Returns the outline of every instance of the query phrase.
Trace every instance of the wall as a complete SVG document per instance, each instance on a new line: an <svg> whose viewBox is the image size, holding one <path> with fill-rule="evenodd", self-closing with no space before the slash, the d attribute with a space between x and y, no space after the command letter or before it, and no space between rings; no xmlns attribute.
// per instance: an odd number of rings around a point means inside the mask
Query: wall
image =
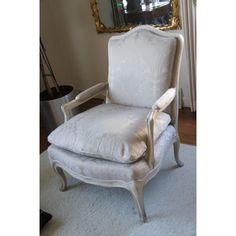
<svg viewBox="0 0 236 236"><path fill-rule="evenodd" d="M109 39L113 34L97 34L93 17L91 13L89 0L40 0L40 29L41 37L45 46L50 61L56 77L59 84L68 84L72 85L77 89L85 89L99 82L107 80L108 56L107 58L107 44ZM189 98L189 88L186 70L186 57L184 54L181 70L180 86L182 87L184 95L184 106L190 107Z"/></svg>

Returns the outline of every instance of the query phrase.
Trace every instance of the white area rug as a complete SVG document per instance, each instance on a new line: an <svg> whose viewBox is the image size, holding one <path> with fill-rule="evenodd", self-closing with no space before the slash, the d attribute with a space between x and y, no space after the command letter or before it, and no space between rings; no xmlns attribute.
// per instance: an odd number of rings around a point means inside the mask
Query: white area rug
<svg viewBox="0 0 236 236"><path fill-rule="evenodd" d="M51 168L46 151L40 157L41 171L40 183L41 187L40 205L41 209L50 213L54 216L41 232L42 236L50 235L73 236L153 236L191 236L196 235L195 230L196 212L196 162L196 147L188 145L181 145L180 152L181 159L186 164L181 168L176 168L176 164L173 156L173 150L171 149L166 157L163 161L161 171L146 185L145 189L144 198L146 211L148 218L148 222L144 224L139 223L138 213L135 207L131 194L126 189L100 187L79 182L70 176L68 183L71 189L65 192L59 192L59 180Z"/></svg>

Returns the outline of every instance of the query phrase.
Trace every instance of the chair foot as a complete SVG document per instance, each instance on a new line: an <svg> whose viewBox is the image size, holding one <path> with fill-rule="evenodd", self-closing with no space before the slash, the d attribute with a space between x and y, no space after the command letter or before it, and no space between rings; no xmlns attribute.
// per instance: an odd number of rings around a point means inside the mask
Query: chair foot
<svg viewBox="0 0 236 236"><path fill-rule="evenodd" d="M137 181L133 182L129 185L128 190L131 192L135 202L138 209L140 220L143 223L147 222L147 217L145 212L144 203L143 195L144 183L142 182Z"/></svg>
<svg viewBox="0 0 236 236"><path fill-rule="evenodd" d="M173 144L174 148L174 154L175 160L178 166L179 167L185 166L184 165L184 164L181 160L180 162L179 155L180 142L178 141Z"/></svg>
<svg viewBox="0 0 236 236"><path fill-rule="evenodd" d="M60 179L61 181L61 185L59 189L61 190L59 191L66 191L67 189L67 180L64 172L63 169L57 166L53 168L55 169L54 170L57 175Z"/></svg>

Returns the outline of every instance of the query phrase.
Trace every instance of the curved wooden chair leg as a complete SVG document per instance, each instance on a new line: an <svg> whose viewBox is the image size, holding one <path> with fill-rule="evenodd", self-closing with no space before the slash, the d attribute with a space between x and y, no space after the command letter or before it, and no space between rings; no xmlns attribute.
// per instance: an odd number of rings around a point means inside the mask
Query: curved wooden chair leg
<svg viewBox="0 0 236 236"><path fill-rule="evenodd" d="M147 217L145 211L144 205L143 192L144 188L144 184L143 182L133 181L129 186L128 190L131 192L135 202L138 209L140 220L142 223L147 222Z"/></svg>
<svg viewBox="0 0 236 236"><path fill-rule="evenodd" d="M54 170L58 177L60 178L61 182L60 191L66 191L67 189L67 181L66 176L62 168L61 168L57 166L58 167L54 167Z"/></svg>
<svg viewBox="0 0 236 236"><path fill-rule="evenodd" d="M174 148L174 154L175 160L178 166L179 167L185 166L184 165L184 164L181 160L180 162L179 156L179 152L180 144L179 140L173 144Z"/></svg>

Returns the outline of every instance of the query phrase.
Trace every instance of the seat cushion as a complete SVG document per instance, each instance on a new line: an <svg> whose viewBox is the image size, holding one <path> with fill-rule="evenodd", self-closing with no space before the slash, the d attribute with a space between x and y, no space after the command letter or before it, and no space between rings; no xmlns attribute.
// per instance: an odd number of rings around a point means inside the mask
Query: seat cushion
<svg viewBox="0 0 236 236"><path fill-rule="evenodd" d="M123 164L111 161L104 160L100 159L87 157L80 154L76 154L72 152L59 148L53 145L48 148L48 156L51 163L55 162L71 175L78 178L81 176L98 180L113 181L118 180L128 182L134 180L139 180L144 178L153 169L149 167L144 157L140 159L134 163L128 164ZM157 140L154 146L154 152L155 164L154 168L159 168L163 159L167 152L170 146L176 139L176 129L172 126L168 126L167 128L160 136Z"/></svg>
<svg viewBox="0 0 236 236"><path fill-rule="evenodd" d="M130 163L135 161L144 155L146 148L147 129L146 124L146 118L150 110L151 109L133 107L113 104L102 104L77 115L65 123L60 126L51 133L48 138L48 141L56 146L73 152L78 154L82 154L87 156L105 159L122 163ZM162 112L156 117L154 134L155 140L166 129L171 120L169 115Z"/></svg>

